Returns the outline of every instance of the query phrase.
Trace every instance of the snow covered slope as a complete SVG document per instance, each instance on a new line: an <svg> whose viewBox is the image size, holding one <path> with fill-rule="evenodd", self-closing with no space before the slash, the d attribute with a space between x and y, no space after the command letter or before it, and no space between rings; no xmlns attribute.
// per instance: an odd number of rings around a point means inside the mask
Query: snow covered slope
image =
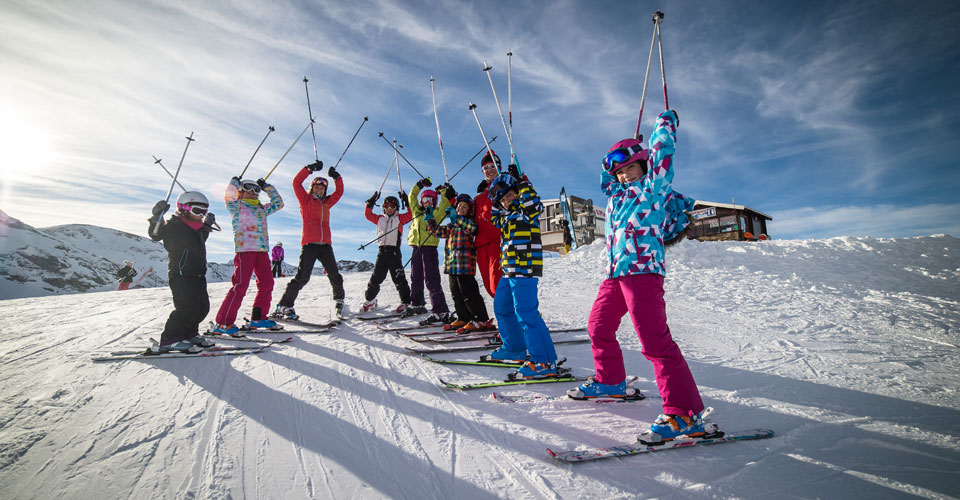
<svg viewBox="0 0 960 500"><path fill-rule="evenodd" d="M0 212L0 299L32 297L56 294L117 290L116 272L127 260L132 261L139 274L135 277L133 287L167 287L167 253L161 244L144 237L104 227L74 224L38 229L25 224ZM234 269L232 262L222 263L208 262L207 281L212 282L229 281ZM338 261L341 272L368 271L374 266L366 261ZM297 266L284 262L284 271L287 276L295 275ZM319 265L314 274L323 274Z"/></svg>
<svg viewBox="0 0 960 500"><path fill-rule="evenodd" d="M836 238L827 240L701 243L688 240L668 250L667 307L671 329L722 429L771 428L778 434L771 439L572 465L555 462L544 450L613 445L631 440L661 412L657 401L602 405L565 400L510 404L491 402L484 391L456 392L438 386L437 379L472 380L503 377L507 369L432 364L401 349L413 343L354 319L326 335L295 335L295 340L258 355L201 359L90 363L91 353L142 344L158 334L170 310L169 291L159 288L0 301L0 377L0 498L467 498L960 498L960 285L960 240L946 235L911 239ZM583 326L604 271L604 247L598 243L546 263L540 286L541 311L550 326ZM642 390L655 394L652 370L626 321L619 330L629 373L640 377ZM301 294L296 310L311 320L330 318L330 285L316 276ZM557 346L577 374L592 373L589 345ZM356 309L369 275L345 274L348 303ZM506 394L562 394L572 383L505 389ZM230 284L209 285L214 312ZM396 303L397 294L386 282L380 303ZM286 280L279 280L273 294L278 299ZM251 308L252 289L240 314Z"/></svg>

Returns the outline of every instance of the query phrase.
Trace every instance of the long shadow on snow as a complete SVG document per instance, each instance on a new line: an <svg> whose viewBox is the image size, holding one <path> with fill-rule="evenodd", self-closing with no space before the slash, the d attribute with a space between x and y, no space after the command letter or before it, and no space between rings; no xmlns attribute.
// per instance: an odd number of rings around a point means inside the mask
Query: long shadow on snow
<svg viewBox="0 0 960 500"><path fill-rule="evenodd" d="M386 496L413 497L429 497L437 495L442 484L452 488L442 496L452 497L453 493L462 498L497 498L492 494L446 472L356 426L265 384L239 371L212 376L210 370L198 371L187 368L180 370L169 369L171 373L182 378L188 378L214 396L235 408L288 441L316 453L324 458L338 463L368 485ZM363 460L359 455L366 450L359 449L354 437L365 434L363 441L380 440L376 450L377 458L371 461ZM394 463L399 475L395 480L383 471L370 467L371 463ZM257 356L273 363L293 359L279 354L280 350L268 350ZM407 485L418 484L421 490L408 493L400 482ZM344 427L354 427L349 433L340 434L327 431ZM240 378L236 383L224 384L223 377L231 375ZM302 423L309 423L310 429L301 428ZM340 376L331 370L331 378ZM418 482L409 482L409 478L416 478ZM273 402L276 406L266 405L267 401ZM173 363L162 367L174 368ZM232 390L239 387L240 391Z"/></svg>
<svg viewBox="0 0 960 500"><path fill-rule="evenodd" d="M797 498L810 498L823 495L825 491L856 491L863 498L899 496L912 496L895 487L875 484L866 479L838 472L843 469L874 475L892 482L918 486L953 496L960 494L957 467L960 462L960 452L952 448L956 443L926 443L922 437L913 440L859 427L862 423L880 422L901 429L911 427L960 439L960 411L806 381L688 360L701 387L735 391L735 397L756 397L851 416L843 421L813 420L809 416L784 414L772 410L746 406L744 412L755 413L749 419L752 427L773 427L779 435L765 443L777 454L757 461L756 470L751 475L751 496L777 498L785 495ZM722 401L704 402L719 409L716 421L724 428L734 431L735 424L723 407L742 404ZM832 466L826 466L787 455L806 457ZM789 478L780 473L786 468L792 471ZM851 490L850 481L860 482Z"/></svg>
<svg viewBox="0 0 960 500"><path fill-rule="evenodd" d="M359 371L373 374L418 391L441 395L441 391L448 391L451 395L460 393L446 389L423 379L394 372L387 373L388 368L338 350L315 344L304 344L301 350L353 368ZM396 396L390 390L355 379L349 384L336 385L335 381L342 378L342 374L335 369L299 359L289 357L287 361L278 361L279 365L313 378L372 402L378 403L387 402ZM404 408L391 408L396 411L446 427L452 432L470 436L481 441L489 441L490 434L502 436L505 430L476 421L464 419L445 412L439 412L434 406L414 401L404 401ZM510 436L497 444L538 459L546 458L544 442L519 436ZM548 426L555 429L558 434L593 434L585 430L551 422L529 414L524 421L525 425L540 430ZM392 350L397 354L407 357L398 348L371 341L359 335L351 335L347 340L367 345L375 349ZM500 406L470 398L470 403L482 403L485 408L475 408L473 404L467 406L490 413ZM436 420L439 415L453 420L449 422ZM471 425L456 425L457 419ZM410 355L409 360L416 362L416 358ZM471 426L476 426L477 430L473 431ZM603 437L600 433L593 437ZM461 401L453 404L465 404Z"/></svg>

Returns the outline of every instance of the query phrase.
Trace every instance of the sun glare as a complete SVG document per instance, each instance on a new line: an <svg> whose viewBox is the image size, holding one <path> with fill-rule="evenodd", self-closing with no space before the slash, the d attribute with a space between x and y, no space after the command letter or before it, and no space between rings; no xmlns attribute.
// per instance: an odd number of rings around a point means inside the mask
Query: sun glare
<svg viewBox="0 0 960 500"><path fill-rule="evenodd" d="M52 165L54 154L53 141L48 131L42 127L18 116L5 105L0 111L0 181L7 183L41 175Z"/></svg>

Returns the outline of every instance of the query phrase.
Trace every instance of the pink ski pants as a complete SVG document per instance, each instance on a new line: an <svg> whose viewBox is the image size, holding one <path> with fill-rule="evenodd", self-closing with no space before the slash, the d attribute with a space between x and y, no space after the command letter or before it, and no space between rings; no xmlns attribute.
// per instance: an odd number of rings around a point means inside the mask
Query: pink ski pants
<svg viewBox="0 0 960 500"><path fill-rule="evenodd" d="M591 341L597 382L613 385L624 381L626 377L623 356L616 334L624 314L629 314L642 346L641 352L653 365L657 386L662 397L664 413L689 416L701 412L704 408L698 389L688 366L679 348L672 338L666 319L663 285L664 276L657 274L638 274L603 280L589 317L588 330Z"/></svg>
<svg viewBox="0 0 960 500"><path fill-rule="evenodd" d="M234 260L235 270L231 279L232 285L218 311L215 321L219 324L227 325L235 323L242 302L247 290L252 274L257 276L257 293L252 307L260 309L263 319L269 315L274 283L269 255L267 252L241 252L236 254Z"/></svg>

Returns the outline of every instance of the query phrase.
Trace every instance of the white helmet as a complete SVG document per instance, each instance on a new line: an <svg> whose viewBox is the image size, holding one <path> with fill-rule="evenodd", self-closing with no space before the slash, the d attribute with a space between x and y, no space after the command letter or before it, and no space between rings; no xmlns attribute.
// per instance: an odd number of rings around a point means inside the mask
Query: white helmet
<svg viewBox="0 0 960 500"><path fill-rule="evenodd" d="M209 202L205 195L196 191L187 191L178 196L177 203L178 209L186 212L190 211L190 205L204 205L205 207L209 207Z"/></svg>

